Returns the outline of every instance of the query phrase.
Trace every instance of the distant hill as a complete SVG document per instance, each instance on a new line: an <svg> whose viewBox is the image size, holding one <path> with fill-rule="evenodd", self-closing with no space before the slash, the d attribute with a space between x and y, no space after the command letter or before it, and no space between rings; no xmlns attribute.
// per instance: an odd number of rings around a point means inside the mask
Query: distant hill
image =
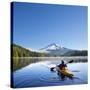
<svg viewBox="0 0 90 90"><path fill-rule="evenodd" d="M48 54L44 53L42 53L31 51L21 46L15 44L11 44L11 48L12 52L11 57L39 57L48 56Z"/></svg>
<svg viewBox="0 0 90 90"><path fill-rule="evenodd" d="M73 50L71 51L70 51L64 54L64 56L87 56L88 54L87 50Z"/></svg>

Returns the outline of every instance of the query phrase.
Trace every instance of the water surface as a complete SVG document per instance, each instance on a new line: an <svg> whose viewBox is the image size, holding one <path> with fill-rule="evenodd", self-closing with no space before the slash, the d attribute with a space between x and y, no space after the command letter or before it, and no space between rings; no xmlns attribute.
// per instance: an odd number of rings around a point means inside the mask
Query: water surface
<svg viewBox="0 0 90 90"><path fill-rule="evenodd" d="M56 60L50 61L51 60L48 60L44 61L39 61L35 63L29 64L30 65L26 66L25 67L20 69L13 72L13 87L17 88L28 87L34 87L49 86L68 85L83 84L87 84L87 78L88 80L87 75L87 62L81 62L69 64L68 65L69 70L72 71L73 75L74 73L74 78L72 79L65 77L66 78L62 80L62 78L60 77L61 76L56 73L58 72L52 72L50 71L50 67L57 65L59 62L60 64L60 60Z"/></svg>

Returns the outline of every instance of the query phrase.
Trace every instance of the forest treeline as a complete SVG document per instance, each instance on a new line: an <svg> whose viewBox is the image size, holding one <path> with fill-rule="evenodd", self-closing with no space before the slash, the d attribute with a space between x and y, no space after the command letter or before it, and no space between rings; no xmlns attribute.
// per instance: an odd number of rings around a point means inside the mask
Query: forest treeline
<svg viewBox="0 0 90 90"><path fill-rule="evenodd" d="M25 48L24 48L21 46L15 44L11 44L11 53L12 51L11 56L14 57L41 57L48 56L48 54L44 53L42 53L31 51Z"/></svg>
<svg viewBox="0 0 90 90"><path fill-rule="evenodd" d="M72 50L74 51L70 51L64 54L64 56L87 56L88 55L88 51L86 50Z"/></svg>

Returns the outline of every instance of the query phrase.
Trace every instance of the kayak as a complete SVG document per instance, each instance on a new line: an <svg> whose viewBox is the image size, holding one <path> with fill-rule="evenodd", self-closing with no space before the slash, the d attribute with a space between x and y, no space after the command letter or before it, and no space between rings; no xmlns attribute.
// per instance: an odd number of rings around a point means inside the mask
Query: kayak
<svg viewBox="0 0 90 90"><path fill-rule="evenodd" d="M59 73L67 77L71 78L75 75L71 72L66 68L65 68L61 70L58 68L57 69L58 73Z"/></svg>

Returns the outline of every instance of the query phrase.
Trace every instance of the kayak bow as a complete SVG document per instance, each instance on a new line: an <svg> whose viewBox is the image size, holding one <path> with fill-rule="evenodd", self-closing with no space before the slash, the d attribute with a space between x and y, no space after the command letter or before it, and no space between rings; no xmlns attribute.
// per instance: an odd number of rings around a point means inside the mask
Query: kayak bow
<svg viewBox="0 0 90 90"><path fill-rule="evenodd" d="M57 67L57 72L67 77L71 78L75 75L71 72L66 68L65 68L61 70Z"/></svg>

